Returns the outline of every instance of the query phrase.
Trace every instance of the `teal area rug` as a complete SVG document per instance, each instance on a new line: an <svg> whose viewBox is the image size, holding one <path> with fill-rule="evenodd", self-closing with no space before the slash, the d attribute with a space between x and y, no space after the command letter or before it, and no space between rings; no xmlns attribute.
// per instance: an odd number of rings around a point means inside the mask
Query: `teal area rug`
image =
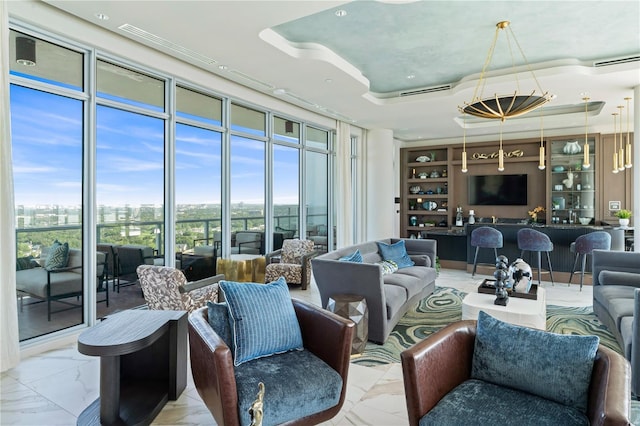
<svg viewBox="0 0 640 426"><path fill-rule="evenodd" d="M466 293L447 287L437 287L432 295L420 301L418 305L410 309L394 329L383 346L368 342L362 356L353 359L352 363L369 366L400 362L400 353L445 326L461 319L461 304ZM597 318L590 307L568 307L547 305L547 330L555 333L599 336L602 344L620 353L620 348L614 337Z"/></svg>

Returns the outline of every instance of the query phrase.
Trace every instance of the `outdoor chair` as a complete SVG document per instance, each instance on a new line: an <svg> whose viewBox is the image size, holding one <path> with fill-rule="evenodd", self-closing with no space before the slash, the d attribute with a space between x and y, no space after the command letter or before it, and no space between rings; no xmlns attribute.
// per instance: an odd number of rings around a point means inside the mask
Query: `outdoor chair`
<svg viewBox="0 0 640 426"><path fill-rule="evenodd" d="M270 253L266 257L265 282L269 282L274 281L280 277L283 276L288 284L300 284L302 290L306 290L310 282L311 276L311 259L319 254L314 249L314 242L309 240L289 239L283 241L283 248ZM278 258L279 262L275 263Z"/></svg>
<svg viewBox="0 0 640 426"><path fill-rule="evenodd" d="M223 279L225 275L219 275L188 283L182 271L171 267L148 265L139 265L137 270L144 298L149 308L155 310L183 310L191 312L206 305L207 301L218 302L218 282Z"/></svg>
<svg viewBox="0 0 640 426"><path fill-rule="evenodd" d="M238 231L235 235L235 247L231 247L231 253L234 254L255 254L253 255L261 254L263 233L258 231Z"/></svg>

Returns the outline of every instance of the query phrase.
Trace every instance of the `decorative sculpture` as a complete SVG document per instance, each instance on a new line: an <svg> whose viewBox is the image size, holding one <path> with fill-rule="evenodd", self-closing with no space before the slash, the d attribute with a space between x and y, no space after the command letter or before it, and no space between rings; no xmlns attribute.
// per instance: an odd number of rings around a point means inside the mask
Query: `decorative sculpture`
<svg viewBox="0 0 640 426"><path fill-rule="evenodd" d="M509 298L507 290L505 289L506 283L508 276L508 260L506 256L501 255L496 258L496 270L494 273L494 278L496 278L496 298L493 304L497 305L506 306Z"/></svg>
<svg viewBox="0 0 640 426"><path fill-rule="evenodd" d="M567 173L567 178L562 181L562 182L565 186L567 189L571 189L573 186L573 180L575 175L570 169Z"/></svg>
<svg viewBox="0 0 640 426"><path fill-rule="evenodd" d="M509 283L508 287L511 287L512 291L519 293L529 293L532 283L532 273L530 265L525 262L520 258L517 258L510 266L508 272L508 279Z"/></svg>
<svg viewBox="0 0 640 426"><path fill-rule="evenodd" d="M251 418L251 422L250 426L262 426L263 414L263 400L265 391L265 387L263 383L259 381L258 386L259 390L257 395L257 399L253 402L251 406L248 410Z"/></svg>

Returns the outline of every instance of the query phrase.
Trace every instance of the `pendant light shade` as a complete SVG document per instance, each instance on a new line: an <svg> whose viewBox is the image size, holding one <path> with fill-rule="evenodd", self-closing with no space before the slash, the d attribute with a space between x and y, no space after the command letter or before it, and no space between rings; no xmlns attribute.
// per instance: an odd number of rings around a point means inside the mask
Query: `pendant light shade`
<svg viewBox="0 0 640 426"><path fill-rule="evenodd" d="M546 167L545 162L545 149L544 145L543 124L543 119L541 115L541 134L540 138L539 157L539 162L538 169L543 171Z"/></svg>
<svg viewBox="0 0 640 426"><path fill-rule="evenodd" d="M631 99L629 96L624 98L627 102L627 109L626 111L627 115L626 138L626 157L625 168L631 168L632 166L631 144L630 139L630 110L629 103Z"/></svg>
<svg viewBox="0 0 640 426"><path fill-rule="evenodd" d="M34 39L26 37L18 36L15 41L16 45L16 62L22 65L31 67L36 66L36 43Z"/></svg>
<svg viewBox="0 0 640 426"><path fill-rule="evenodd" d="M461 172L466 174L468 170L467 166L467 162L466 141L466 114L464 114L463 117L463 144L462 161Z"/></svg>
<svg viewBox="0 0 640 426"><path fill-rule="evenodd" d="M612 173L616 174L619 172L618 167L618 161L617 140L617 113L612 113L612 114L614 118L614 130L613 134L614 138L614 143L613 162Z"/></svg>
<svg viewBox="0 0 640 426"><path fill-rule="evenodd" d="M582 169L590 169L590 150L588 142L588 105L589 97L584 97L583 99L585 103L585 140L583 150L583 160Z"/></svg>
<svg viewBox="0 0 640 426"><path fill-rule="evenodd" d="M620 111L619 115L620 119L620 144L618 154L618 169L619 171L623 171L625 170L625 166L624 161L625 163L624 148L623 142L622 123L622 109L625 107L621 105L617 107Z"/></svg>

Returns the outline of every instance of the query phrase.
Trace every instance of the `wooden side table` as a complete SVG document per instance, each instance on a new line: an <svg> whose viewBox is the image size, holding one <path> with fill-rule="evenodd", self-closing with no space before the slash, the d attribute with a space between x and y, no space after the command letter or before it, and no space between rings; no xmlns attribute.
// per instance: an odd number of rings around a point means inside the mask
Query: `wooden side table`
<svg viewBox="0 0 640 426"><path fill-rule="evenodd" d="M351 355L363 354L368 338L368 309L366 299L360 295L346 294L339 294L328 297L327 306L328 310L344 318L349 319L355 323L355 331L353 337Z"/></svg>
<svg viewBox="0 0 640 426"><path fill-rule="evenodd" d="M176 400L186 387L187 373L187 315L186 311L128 310L110 316L95 326L82 333L78 339L78 351L84 355L100 356L100 397L86 408L78 418L77 425L149 425L169 400Z"/></svg>

